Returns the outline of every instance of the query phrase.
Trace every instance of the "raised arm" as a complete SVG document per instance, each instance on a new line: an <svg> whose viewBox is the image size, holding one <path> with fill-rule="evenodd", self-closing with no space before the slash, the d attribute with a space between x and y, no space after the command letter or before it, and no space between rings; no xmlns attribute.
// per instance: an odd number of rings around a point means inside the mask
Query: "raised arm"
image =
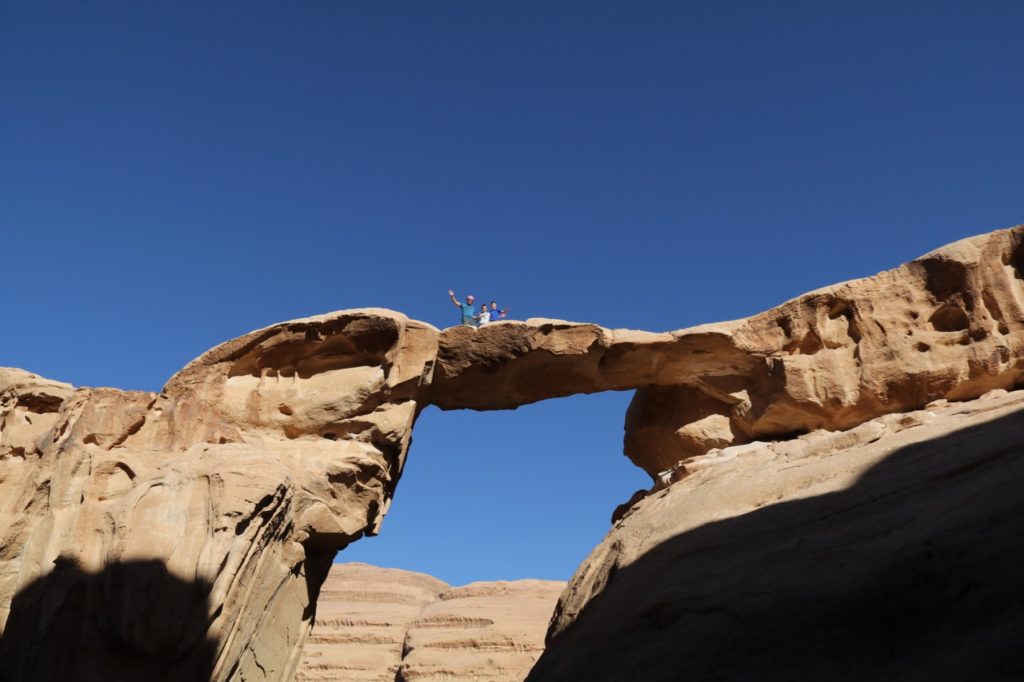
<svg viewBox="0 0 1024 682"><path fill-rule="evenodd" d="M457 299L453 290L448 290L448 294L454 306L462 308L461 307L461 305Z"/></svg>

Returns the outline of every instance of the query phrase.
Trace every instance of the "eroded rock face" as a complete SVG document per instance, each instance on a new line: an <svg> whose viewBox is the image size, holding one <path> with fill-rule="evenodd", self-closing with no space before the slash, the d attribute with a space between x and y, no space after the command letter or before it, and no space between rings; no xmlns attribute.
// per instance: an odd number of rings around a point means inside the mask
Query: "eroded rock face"
<svg viewBox="0 0 1024 682"><path fill-rule="evenodd" d="M843 432L815 431L794 440L733 446L696 459L689 475L637 503L583 562L560 599L544 653L528 680L826 679L833 680L1020 679L1024 674L1020 645L1024 624L1019 568L1024 557L1024 391L997 391L963 404L940 401L925 410L882 416Z"/></svg>
<svg viewBox="0 0 1024 682"><path fill-rule="evenodd" d="M447 583L425 574L358 563L334 564L321 589L318 601L316 622L304 648L296 679L304 681L339 682L394 682L403 657L403 647L408 627L426 607L437 601L440 594L450 588Z"/></svg>
<svg viewBox="0 0 1024 682"><path fill-rule="evenodd" d="M495 323L478 330L455 328L443 331L431 401L442 408L500 409L573 393L639 388L626 417L625 453L651 476L716 448L772 437L786 437L820 428L846 429L883 414L916 409L935 399L965 400L997 388L1013 388L1024 375L1024 226L961 240L895 269L812 292L748 319L656 334L550 320Z"/></svg>
<svg viewBox="0 0 1024 682"><path fill-rule="evenodd" d="M555 603L565 582L529 580L473 583L463 587L453 587L425 574L353 563L333 566L321 592L316 623L304 651L297 680L365 681L486 680L521 682L542 651L544 636Z"/></svg>
<svg viewBox="0 0 1024 682"><path fill-rule="evenodd" d="M676 385L701 376L752 372L755 362L746 351L738 350L730 335L739 323L710 324L670 333L655 333L631 330L610 330L596 325L544 319L530 319L525 322L497 322L480 328L452 327L442 332L431 402L443 409L507 409L549 398L609 390L624 390L653 385Z"/></svg>
<svg viewBox="0 0 1024 682"><path fill-rule="evenodd" d="M316 593L337 549L378 528L404 464L413 420L422 404L436 353L437 330L389 311L367 309L292 321L254 332L209 351L172 378L162 394L75 388L12 369L0 372L0 616L5 679L79 679L289 679L312 619Z"/></svg>
<svg viewBox="0 0 1024 682"><path fill-rule="evenodd" d="M773 440L801 443L800 433L849 430L826 440L858 439L862 429L894 428L881 416L916 410L937 399L965 400L1018 385L1024 373L1024 226L959 241L889 272L815 291L748 319L661 333L605 329L595 325L541 319L443 331L378 308L341 312L271 326L215 347L170 379L162 394L71 387L17 370L0 370L0 621L4 623L2 677L49 680L74 670L81 679L154 676L166 679L283 679L294 672L320 587L335 551L379 527L404 465L415 415L430 402L444 409L504 409L548 398L595 391L639 389L626 417L625 453L657 481L652 495L637 494L618 514L628 522L691 477L730 471L744 443ZM613 570L575 579L552 634L560 643L601 604ZM440 674L428 633L411 626L402 675ZM812 481L779 490L768 485L765 505L815 494ZM701 511L721 520L744 512L728 503L727 487ZM847 470L872 478L844 449L825 479ZM748 458L759 476L791 466ZM674 606L636 617L676 623ZM624 565L629 559L608 563L598 556L586 566ZM794 450L784 456L814 460Z"/></svg>

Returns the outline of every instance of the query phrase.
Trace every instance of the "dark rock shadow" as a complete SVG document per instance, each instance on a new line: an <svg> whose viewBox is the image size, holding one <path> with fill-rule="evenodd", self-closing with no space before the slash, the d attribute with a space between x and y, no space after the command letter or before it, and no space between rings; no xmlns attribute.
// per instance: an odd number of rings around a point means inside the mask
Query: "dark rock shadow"
<svg viewBox="0 0 1024 682"><path fill-rule="evenodd" d="M794 680L865 681L1024 680L1024 410L994 420L895 451L846 490L811 498L784 502L674 536L613 573L606 588L586 606L575 623L552 640L527 680Z"/></svg>
<svg viewBox="0 0 1024 682"><path fill-rule="evenodd" d="M16 595L0 643L0 680L7 682L71 680L122 681L203 681L212 678L217 643L206 636L210 620L209 583L185 581L170 574L161 560L115 563L97 574L86 573L72 562L57 561L53 571L28 585Z"/></svg>

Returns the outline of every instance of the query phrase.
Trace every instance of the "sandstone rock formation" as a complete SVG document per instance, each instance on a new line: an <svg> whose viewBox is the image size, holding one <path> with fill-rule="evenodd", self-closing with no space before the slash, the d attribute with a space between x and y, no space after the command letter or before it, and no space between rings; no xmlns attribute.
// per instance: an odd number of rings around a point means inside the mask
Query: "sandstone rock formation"
<svg viewBox="0 0 1024 682"><path fill-rule="evenodd" d="M421 406L436 352L437 330L392 312L370 309L288 322L249 334L209 351L172 378L162 394L74 388L13 369L0 372L0 590L3 678L23 680L82 679L287 679L293 672L313 614L317 590L338 548L378 528L403 466L413 421Z"/></svg>
<svg viewBox="0 0 1024 682"><path fill-rule="evenodd" d="M427 575L401 570L379 568L363 564L335 564L320 593L317 620L304 652L296 679L342 681L487 680L515 682L523 680L543 648L544 635L555 603L565 582L526 580L476 583L455 588Z"/></svg>
<svg viewBox="0 0 1024 682"><path fill-rule="evenodd" d="M475 680L490 682L520 682L543 650L544 635L556 600L565 586L565 582L531 580L477 582L445 591L409 625L404 646L406 651L397 681L404 682L440 680Z"/></svg>
<svg viewBox="0 0 1024 682"><path fill-rule="evenodd" d="M0 648L5 664L0 676L18 680L63 677L73 670L83 679L154 676L164 679L285 679L295 671L322 581L338 548L379 529L405 462L413 423L422 407L500 409L581 392L638 389L626 418L625 453L656 480L654 500L665 485L695 486L703 469L727 472L739 445L788 440L825 429L850 439L885 415L914 411L937 399L965 402L994 389L1013 389L1024 377L1024 230L1023 226L959 241L893 270L809 293L751 318L662 333L610 330L594 325L541 319L443 331L383 309L353 310L273 325L216 347L173 376L161 394L73 387L17 370L0 370ZM612 571L593 583L578 577L551 634L555 643L568 642L601 602ZM642 491L619 511L630 525L652 504ZM412 649L403 664L407 676L435 665ZM722 490L706 512L722 519L737 511L720 502ZM802 494L788 489L771 491L781 502ZM846 450L827 461L838 470L845 466ZM427 642L430 634L411 629L412 642ZM537 675L550 668L561 664L545 657Z"/></svg>
<svg viewBox="0 0 1024 682"><path fill-rule="evenodd" d="M550 320L496 323L478 330L454 328L443 331L430 401L443 408L500 409L573 393L639 388L626 418L626 454L652 476L715 448L773 437L787 437L816 429L846 429L883 414L916 409L935 399L965 400L992 389L1013 387L1024 375L1024 225L958 241L893 270L811 292L751 318L656 334Z"/></svg>
<svg viewBox="0 0 1024 682"><path fill-rule="evenodd" d="M333 682L352 681L394 682L402 661L404 641L409 624L449 586L444 582L426 574L354 563L333 565L321 589L317 607L316 622L305 646L296 680Z"/></svg>
<svg viewBox="0 0 1024 682"><path fill-rule="evenodd" d="M1024 657L1019 646L1024 632L1024 594L1019 581L1024 545L1024 391L996 391L962 404L939 401L926 409L876 418L844 432L814 431L793 440L732 446L697 459L691 473L636 504L580 566L561 598L548 637L548 646L528 680L750 680L1007 680L1024 678Z"/></svg>

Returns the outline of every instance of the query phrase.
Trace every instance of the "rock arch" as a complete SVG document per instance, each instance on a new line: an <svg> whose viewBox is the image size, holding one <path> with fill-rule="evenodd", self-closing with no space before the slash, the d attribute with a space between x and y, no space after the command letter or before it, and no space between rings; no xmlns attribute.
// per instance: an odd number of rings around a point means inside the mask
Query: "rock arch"
<svg viewBox="0 0 1024 682"><path fill-rule="evenodd" d="M638 390L626 418L625 453L661 486L714 461L716 450L758 439L779 439L820 428L846 429L883 414L916 409L937 398L959 400L1018 385L1024 373L1024 286L1019 275L1024 226L959 241L894 270L811 292L751 318L662 333L606 329L596 325L539 319L441 331L382 308L351 310L272 325L215 347L171 378L160 394L74 387L18 370L0 369L0 623L6 622L12 599L56 566L72 564L86 575L100 575L108 566L134 561L160 561L169 574L204 586L201 598L210 604L204 642L214 642L211 679L282 679L292 674L314 613L317 592L335 552L363 535L377 532L401 476L416 417L428 403L444 409L506 409L548 398L607 390ZM46 639L64 632L40 610L29 630ZM89 669L88 651L67 659L68 669ZM165 628L158 614L135 627ZM32 656L5 633L5 646ZM136 632L132 641L147 641L146 632Z"/></svg>

